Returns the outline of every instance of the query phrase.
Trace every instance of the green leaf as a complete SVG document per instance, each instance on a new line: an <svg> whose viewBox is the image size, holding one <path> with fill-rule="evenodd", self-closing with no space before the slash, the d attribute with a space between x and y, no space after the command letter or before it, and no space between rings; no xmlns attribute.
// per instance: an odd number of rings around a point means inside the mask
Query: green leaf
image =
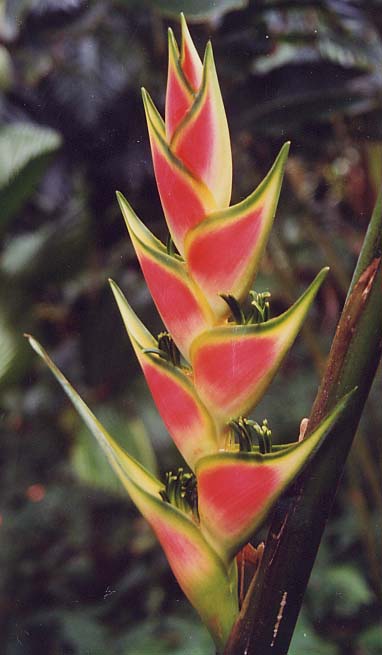
<svg viewBox="0 0 382 655"><path fill-rule="evenodd" d="M319 589L318 587L318 579L315 586L316 594L321 599L320 608L323 614L334 614L341 617L350 617L373 600L373 595L364 578L358 570L353 566L349 564L344 564L328 567L320 571Z"/></svg>
<svg viewBox="0 0 382 655"><path fill-rule="evenodd" d="M365 653L368 655L382 655L382 625L374 625L362 633L357 644L360 648L360 652Z"/></svg>
<svg viewBox="0 0 382 655"><path fill-rule="evenodd" d="M12 215L18 211L33 190L49 163L49 157L61 145L61 138L57 132L48 128L26 123L16 123L0 127L0 228L4 228L5 224Z"/></svg>

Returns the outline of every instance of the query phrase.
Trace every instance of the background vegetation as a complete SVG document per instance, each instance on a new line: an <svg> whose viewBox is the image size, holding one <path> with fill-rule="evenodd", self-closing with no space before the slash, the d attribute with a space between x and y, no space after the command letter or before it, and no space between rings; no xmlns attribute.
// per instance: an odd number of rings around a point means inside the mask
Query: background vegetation
<svg viewBox="0 0 382 655"><path fill-rule="evenodd" d="M5 655L207 655L213 652L211 642L178 588L148 527L132 507L65 397L25 344L23 331L38 337L115 437L147 466L162 472L174 464L176 456L145 387L106 281L110 275L121 284L135 309L154 332L161 330L117 207L114 192L119 188L153 231L165 239L162 214L154 181L139 89L143 84L163 110L166 72L166 28L169 23L179 32L175 16L184 9L201 53L207 39L212 39L233 142L235 202L249 193L265 174L283 141L292 139L292 148L274 232L255 288L272 292L274 315L289 304L323 264L330 264L332 272L319 297L306 328L255 416L268 418L276 439L296 439L299 422L309 411L382 175L382 1L290 0L146 0L11 0L0 3L0 495L0 633ZM379 655L382 651L381 604L382 590L381 379L379 375L348 465L312 578L289 655Z"/></svg>

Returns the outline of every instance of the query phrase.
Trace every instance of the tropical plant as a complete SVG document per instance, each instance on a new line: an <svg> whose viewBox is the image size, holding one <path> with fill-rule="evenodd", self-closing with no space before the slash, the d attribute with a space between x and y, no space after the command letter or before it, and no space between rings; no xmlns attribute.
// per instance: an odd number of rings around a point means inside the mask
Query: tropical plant
<svg viewBox="0 0 382 655"><path fill-rule="evenodd" d="M33 348L45 360L99 443L124 486L157 535L178 582L208 628L219 652L255 652L248 627L248 611L256 600L256 582L263 579L262 544L256 550L249 542L288 486L302 473L322 466L327 439L346 416L354 425L358 419L352 398L358 379L342 383L343 352L331 358L330 373L324 380L324 402L316 403L314 417L303 422L296 442L273 445L268 421L259 422L247 417L265 393L294 340L328 271L323 269L300 298L285 313L271 319L270 293L251 290L276 210L289 144L284 145L264 181L244 200L230 207L232 171L229 133L210 43L201 62L182 16L182 39L180 51L170 29L165 122L146 91L142 91L157 185L170 234L166 245L157 239L140 220L122 195L118 194L119 203L146 282L167 331L154 338L142 324L115 283L110 283L133 347L162 418L188 467L168 472L164 482L157 479L113 440L35 339L28 337ZM361 260L346 310L354 334L376 283L380 261L374 258L378 242L375 225ZM276 619L266 625L273 631L267 647L274 648L289 592L283 591ZM363 372L362 367L353 364L352 371ZM331 474L334 481L339 474L339 466ZM364 384L361 389L363 401L367 390ZM333 392L327 393L328 378ZM338 340L344 345L343 330ZM283 566L288 570L288 556Z"/></svg>

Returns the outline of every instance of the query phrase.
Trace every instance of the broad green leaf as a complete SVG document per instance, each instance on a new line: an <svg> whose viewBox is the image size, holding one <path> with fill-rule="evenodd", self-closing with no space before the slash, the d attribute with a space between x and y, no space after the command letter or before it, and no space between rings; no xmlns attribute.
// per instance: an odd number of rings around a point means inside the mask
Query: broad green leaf
<svg viewBox="0 0 382 655"><path fill-rule="evenodd" d="M58 149L61 143L61 138L57 132L48 128L26 123L14 123L0 127L0 228L3 228L6 222L14 213L18 211L33 190L46 168L51 154Z"/></svg>

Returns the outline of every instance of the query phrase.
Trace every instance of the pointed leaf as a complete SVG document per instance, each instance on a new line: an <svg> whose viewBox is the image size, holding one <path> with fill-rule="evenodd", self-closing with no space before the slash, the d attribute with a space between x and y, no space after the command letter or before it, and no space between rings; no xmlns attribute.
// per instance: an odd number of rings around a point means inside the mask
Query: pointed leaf
<svg viewBox="0 0 382 655"><path fill-rule="evenodd" d="M123 318L125 325L142 368L147 382L158 410L167 428L177 447L192 470L199 458L218 451L218 446L214 422L196 393L189 375L181 369L157 355L146 352L140 345L137 338L142 330L137 330L135 326L139 321L118 286L111 280L111 286Z"/></svg>
<svg viewBox="0 0 382 655"><path fill-rule="evenodd" d="M201 223L188 233L185 243L185 255L190 273L202 289L215 313L221 316L227 313L227 305L218 294L231 294L240 301L244 299L252 285L272 226L280 191L289 146L287 142L282 148L274 164L268 174L255 191L247 198L238 204L222 211L212 213Z"/></svg>
<svg viewBox="0 0 382 655"><path fill-rule="evenodd" d="M194 95L187 80L184 75L179 60L179 51L171 28L168 29L168 49L169 53L168 60L168 69L166 95L165 117L166 135L167 142L169 142L177 126L184 118L194 101Z"/></svg>
<svg viewBox="0 0 382 655"><path fill-rule="evenodd" d="M133 458L126 453L112 438L107 432L58 368L50 358L44 349L33 337L26 335L30 344L36 353L42 358L58 381L81 417L98 442L116 473L120 478L123 484L133 482L139 485L149 493L158 494L165 486L159 481Z"/></svg>
<svg viewBox="0 0 382 655"><path fill-rule="evenodd" d="M115 282L111 279L109 279L109 283L121 314L126 330L138 359L140 358L141 352L145 349L150 350L158 348L158 344L156 339L151 334L137 316L127 301L121 290Z"/></svg>
<svg viewBox="0 0 382 655"><path fill-rule="evenodd" d="M183 13L181 13L181 32L182 34L180 63L183 74L194 92L197 92L202 82L203 66L192 39Z"/></svg>
<svg viewBox="0 0 382 655"><path fill-rule="evenodd" d="M199 529L189 517L161 499L159 492L165 487L116 444L37 341L28 336L30 344L46 363L101 446L115 471L123 483L132 499L155 532L165 552L173 572L185 594L198 612L210 631L218 647L224 646L238 611L236 588L232 583L234 572L232 565L229 571L203 537Z"/></svg>
<svg viewBox="0 0 382 655"><path fill-rule="evenodd" d="M137 238L146 245L165 254L168 254L167 248L147 227L138 217L127 200L121 192L117 191L116 194L118 202L128 230L130 235ZM179 261L183 260L179 257L177 257Z"/></svg>
<svg viewBox="0 0 382 655"><path fill-rule="evenodd" d="M207 45L203 68L203 80L200 90L192 107L176 130L170 144L171 151L197 179L202 180L214 196L218 208L224 208L228 206L230 201L232 184L232 160L229 131L214 62L211 44Z"/></svg>
<svg viewBox="0 0 382 655"><path fill-rule="evenodd" d="M349 395L340 401L333 411L308 438L284 450L264 455L256 453L223 453L206 457L198 463L197 469L199 509L202 530L215 548L223 557L232 558L249 539L265 518L271 508L284 489L302 469L318 448L345 407L349 399Z"/></svg>
<svg viewBox="0 0 382 655"><path fill-rule="evenodd" d="M206 331L196 339L191 348L191 360L194 373L194 383L200 397L218 422L223 424L236 417L247 414L259 400L270 383L297 334L320 286L329 269L323 269L296 303L283 314L276 318L257 325L224 326Z"/></svg>
<svg viewBox="0 0 382 655"><path fill-rule="evenodd" d="M151 294L164 323L182 354L188 359L190 346L195 337L213 324L214 317L208 304L197 287L187 274L184 262L178 257L167 254L165 247L149 231L141 222L120 193L118 199L145 278Z"/></svg>
<svg viewBox="0 0 382 655"><path fill-rule="evenodd" d="M216 202L211 192L203 182L191 174L184 165L171 151L165 140L165 128L163 122L147 92L143 91L143 98L148 128L155 175L163 209L169 229L175 244L181 254L183 253L183 242L188 231L202 220L210 212L216 209Z"/></svg>

